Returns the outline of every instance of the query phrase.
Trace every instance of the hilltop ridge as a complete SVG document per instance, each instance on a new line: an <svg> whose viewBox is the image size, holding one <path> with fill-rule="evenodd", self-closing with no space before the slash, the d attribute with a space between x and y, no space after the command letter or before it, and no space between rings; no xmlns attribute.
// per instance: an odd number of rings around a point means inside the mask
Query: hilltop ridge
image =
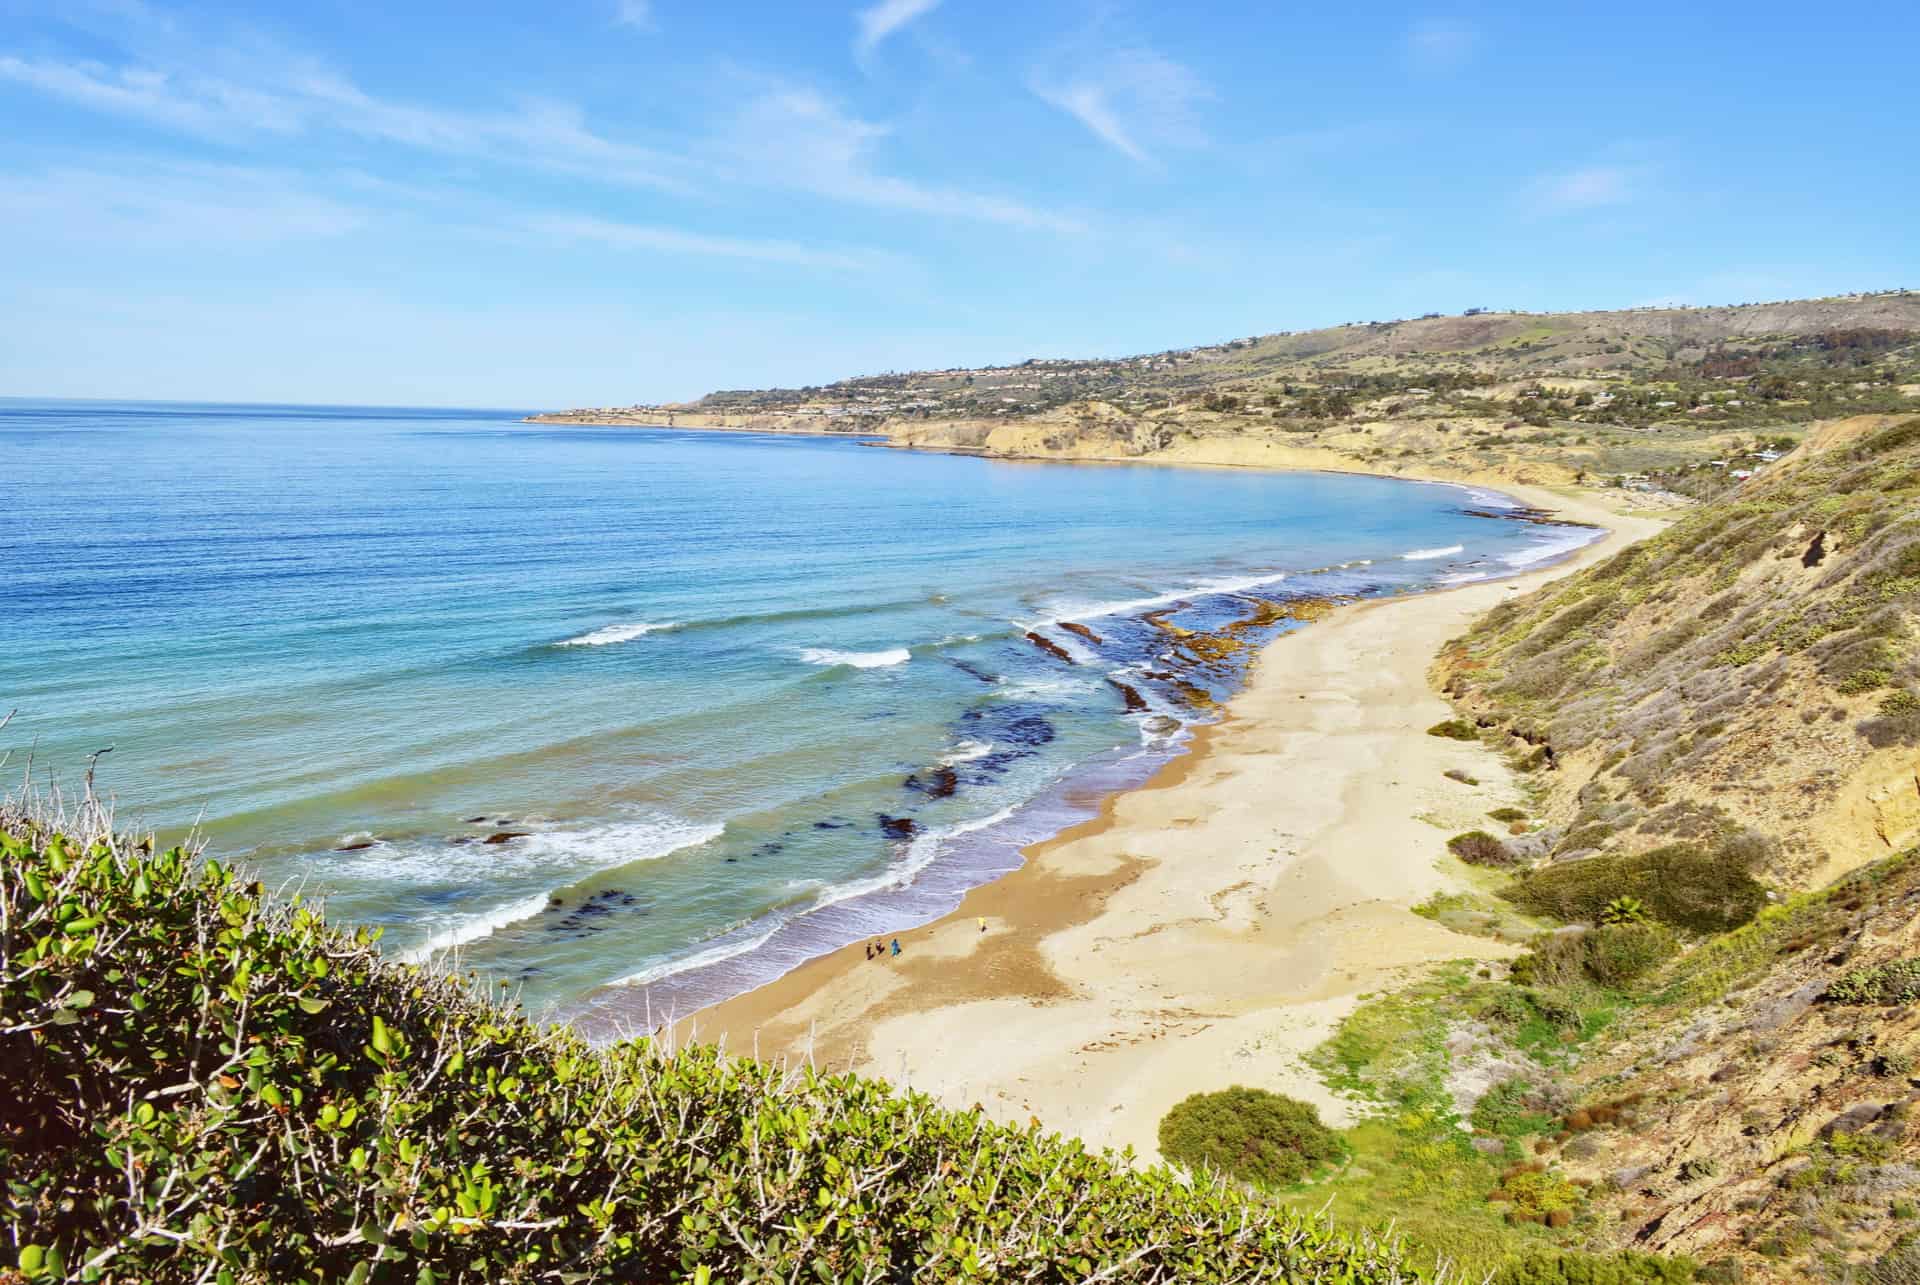
<svg viewBox="0 0 1920 1285"><path fill-rule="evenodd" d="M1114 359L1036 358L1006 366L872 375L804 388L715 392L690 403L571 410L530 417L536 422L714 428L875 436L894 446L998 456L1347 468L1378 472L1552 483L1602 477L1656 490L1732 451L1792 446L1774 439L1816 420L1920 409L1920 293L1902 290L1824 299L1729 306L1542 314L1486 311L1350 324Z"/></svg>

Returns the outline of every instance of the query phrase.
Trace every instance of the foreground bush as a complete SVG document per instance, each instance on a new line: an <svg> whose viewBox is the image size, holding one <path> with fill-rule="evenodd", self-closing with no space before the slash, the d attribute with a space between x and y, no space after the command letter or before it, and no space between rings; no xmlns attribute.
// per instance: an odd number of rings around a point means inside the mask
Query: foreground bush
<svg viewBox="0 0 1920 1285"><path fill-rule="evenodd" d="M1160 1150L1168 1159L1200 1169L1211 1169L1256 1185L1281 1186L1302 1181L1341 1161L1347 1152L1338 1135L1321 1123L1315 1107L1279 1094L1236 1086L1223 1091L1189 1096L1170 1111L1159 1127Z"/></svg>
<svg viewBox="0 0 1920 1285"><path fill-rule="evenodd" d="M370 936L330 930L308 906L274 900L221 867L175 850L151 857L109 840L73 842L0 811L0 1175L5 1185L5 1263L29 1280L265 1282L914 1281L1410 1281L1394 1248L1272 1210L1221 1184L1192 1183L1164 1169L1136 1173L1069 1140L1004 1126L872 1083L635 1041L597 1050L566 1030L538 1026L444 978L382 960Z"/></svg>
<svg viewBox="0 0 1920 1285"><path fill-rule="evenodd" d="M1567 921L1599 922L1611 903L1624 896L1635 898L1647 916L1677 928L1704 933L1727 931L1751 920L1766 903L1767 890L1750 875L1747 858L1728 844L1711 853L1693 844L1680 843L1632 856L1598 856L1536 870L1521 877L1505 895L1525 910Z"/></svg>

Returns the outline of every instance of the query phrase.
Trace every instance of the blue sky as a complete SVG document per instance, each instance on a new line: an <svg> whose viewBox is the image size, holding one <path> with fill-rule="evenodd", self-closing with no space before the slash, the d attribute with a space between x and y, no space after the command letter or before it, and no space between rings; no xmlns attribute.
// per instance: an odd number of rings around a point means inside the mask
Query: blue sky
<svg viewBox="0 0 1920 1285"><path fill-rule="evenodd" d="M157 0L0 1L0 395L245 399L535 407L686 398L714 388L808 383L873 371L1056 355L1120 355L1277 330L1480 306L1546 309L1727 302L1919 284L1920 104L1911 87L1920 6L1751 3L1427 6L890 0L856 4L593 0L504 3L165 4Z"/></svg>

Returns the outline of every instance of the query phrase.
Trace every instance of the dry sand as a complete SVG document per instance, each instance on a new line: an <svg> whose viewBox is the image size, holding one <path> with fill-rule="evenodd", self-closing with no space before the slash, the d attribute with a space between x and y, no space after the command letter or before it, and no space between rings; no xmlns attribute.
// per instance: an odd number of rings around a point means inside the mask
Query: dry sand
<svg viewBox="0 0 1920 1285"><path fill-rule="evenodd" d="M1348 1121L1348 1109L1299 1060L1367 995L1436 960L1510 955L1510 947L1452 933L1408 910L1452 881L1443 870L1444 839L1519 796L1503 765L1489 750L1424 734L1451 711L1427 681L1437 650L1492 605L1660 529L1659 520L1617 514L1590 499L1502 484L1504 490L1561 515L1607 527L1611 534L1568 561L1515 579L1350 607L1271 643L1222 722L1199 731L1192 749L1141 787L1106 800L1099 817L1027 850L1024 867L971 893L951 916L900 935L903 956L874 963L850 947L691 1019L692 1034L765 1056L793 1054L913 1086L957 1107L978 1103L996 1117L1076 1134L1095 1146L1128 1146L1151 1158L1160 1117L1185 1095L1245 1083L1317 1102L1330 1122ZM1469 788L1442 775L1464 767L1483 784Z"/></svg>

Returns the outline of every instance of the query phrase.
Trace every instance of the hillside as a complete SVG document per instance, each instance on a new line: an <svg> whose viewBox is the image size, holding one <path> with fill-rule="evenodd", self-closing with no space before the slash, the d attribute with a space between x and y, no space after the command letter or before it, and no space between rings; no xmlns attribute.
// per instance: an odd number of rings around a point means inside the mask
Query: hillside
<svg viewBox="0 0 1920 1285"><path fill-rule="evenodd" d="M1598 567L1493 613L1441 661L1442 681L1466 711L1551 764L1548 819L1556 838L1532 843L1551 856L1630 851L1745 829L1767 837L1759 865L1770 878L1810 887L1920 839L1920 801L1913 777L1920 737L1920 661L1914 631L1920 584L1920 421L1868 416L1823 426L1804 445L1715 504Z"/></svg>
<svg viewBox="0 0 1920 1285"><path fill-rule="evenodd" d="M1486 892L1438 899L1422 911L1459 929L1531 941L1513 967L1447 972L1360 1011L1322 1055L1322 1070L1365 1098L1427 1107L1474 1133L1475 1145L1514 1164L1501 1185L1469 1196L1518 1215L1557 1213L1570 1244L1682 1252L1708 1264L1704 1280L1887 1282L1920 1279L1920 1137L1909 1109L1920 1096L1920 928L1920 495L1920 419L1857 418L1823 428L1777 466L1659 535L1490 613L1438 660L1435 671L1463 718L1434 732L1482 742L1524 775L1527 806L1494 811L1486 831L1456 837L1449 860Z"/></svg>
<svg viewBox="0 0 1920 1285"><path fill-rule="evenodd" d="M639 424L874 435L899 446L995 455L1349 468L1436 476L1561 483L1583 476L1655 491L1712 492L1745 453L1791 446L1800 426L1820 420L1920 408L1920 294L1902 291L1831 299L1725 307L1547 314L1489 312L1363 323L1111 360L1033 359L1013 366L879 375L806 388L715 393L689 404L576 410L533 417L542 423Z"/></svg>

